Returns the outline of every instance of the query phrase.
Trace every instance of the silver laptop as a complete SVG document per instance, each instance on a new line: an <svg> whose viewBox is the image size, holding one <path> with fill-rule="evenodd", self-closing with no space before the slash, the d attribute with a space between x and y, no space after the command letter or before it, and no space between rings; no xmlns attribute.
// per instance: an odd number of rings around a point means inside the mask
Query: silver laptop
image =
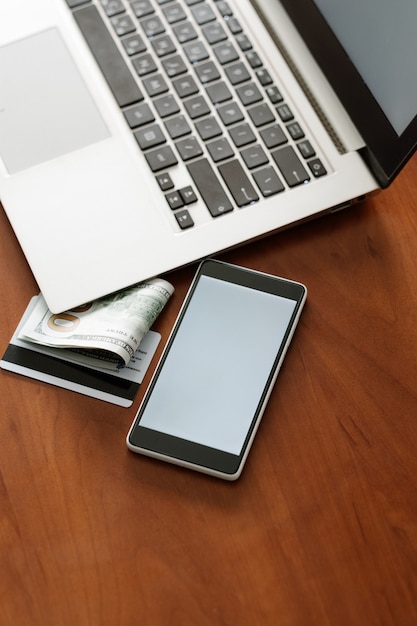
<svg viewBox="0 0 417 626"><path fill-rule="evenodd" d="M389 184L415 149L417 136L417 41L415 34L417 7L415 0L210 0L15 0L0 3L0 199L51 311L61 311L245 242L322 214L339 210Z"/></svg>

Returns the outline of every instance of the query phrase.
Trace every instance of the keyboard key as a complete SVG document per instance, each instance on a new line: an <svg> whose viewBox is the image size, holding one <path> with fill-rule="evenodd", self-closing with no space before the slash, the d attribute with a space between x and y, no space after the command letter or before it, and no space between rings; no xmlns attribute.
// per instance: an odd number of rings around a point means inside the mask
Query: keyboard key
<svg viewBox="0 0 417 626"><path fill-rule="evenodd" d="M228 42L218 45L213 48L215 55L221 65L224 65L230 62L238 60L239 56L231 42Z"/></svg>
<svg viewBox="0 0 417 626"><path fill-rule="evenodd" d="M298 143L297 146L302 156L306 159L313 157L316 154L314 149L310 142L307 140L305 140Z"/></svg>
<svg viewBox="0 0 417 626"><path fill-rule="evenodd" d="M163 146L158 148L151 151L145 153L145 157L153 173L161 170L177 164L178 161L171 147L167 146Z"/></svg>
<svg viewBox="0 0 417 626"><path fill-rule="evenodd" d="M135 0L131 3L131 7L137 18L145 17L154 13L154 9L152 5L150 0Z"/></svg>
<svg viewBox="0 0 417 626"><path fill-rule="evenodd" d="M273 158L290 188L308 182L310 178L297 156L294 150L291 146L287 146L271 153Z"/></svg>
<svg viewBox="0 0 417 626"><path fill-rule="evenodd" d="M183 230L191 227L194 226L194 222L191 217L189 212L187 209L183 209L175 213L175 216L179 226Z"/></svg>
<svg viewBox="0 0 417 626"><path fill-rule="evenodd" d="M239 107L234 101L230 103L222 106L217 109L218 113L225 126L228 126L243 120L244 117Z"/></svg>
<svg viewBox="0 0 417 626"><path fill-rule="evenodd" d="M107 16L110 17L120 13L124 13L125 9L123 3L119 0L100 0L101 5L102 5Z"/></svg>
<svg viewBox="0 0 417 626"><path fill-rule="evenodd" d="M238 160L234 160L219 166L219 170L224 180L236 203L240 207L248 205L260 199Z"/></svg>
<svg viewBox="0 0 417 626"><path fill-rule="evenodd" d="M117 35L120 37L130 33L135 32L136 28L130 16L124 15L112 17L111 22L113 27Z"/></svg>
<svg viewBox="0 0 417 626"><path fill-rule="evenodd" d="M192 187L188 186L183 188L179 189L179 192L182 199L185 205L188 205L197 202L198 199Z"/></svg>
<svg viewBox="0 0 417 626"><path fill-rule="evenodd" d="M294 116L289 106L285 104L283 104L276 107L276 110L279 116L283 122L287 122L293 119L295 117Z"/></svg>
<svg viewBox="0 0 417 626"><path fill-rule="evenodd" d="M206 3L203 3L191 9L193 16L197 23L197 24L202 25L215 20L216 18L212 8Z"/></svg>
<svg viewBox="0 0 417 626"><path fill-rule="evenodd" d="M206 91L212 103L216 105L229 100L232 99L232 94L227 86L225 82L221 81L206 88Z"/></svg>
<svg viewBox="0 0 417 626"><path fill-rule="evenodd" d="M242 34L236 36L236 41L240 48L242 52L246 52L252 49L252 45L250 41L246 35Z"/></svg>
<svg viewBox="0 0 417 626"><path fill-rule="evenodd" d="M182 7L179 3L175 3L163 9L163 12L169 24L173 24L182 20L186 18L186 14Z"/></svg>
<svg viewBox="0 0 417 626"><path fill-rule="evenodd" d="M168 77L172 78L180 75L188 71L186 66L181 56L176 55L167 59L163 59L162 64L166 73L167 73Z"/></svg>
<svg viewBox="0 0 417 626"><path fill-rule="evenodd" d="M196 39L198 35L193 25L189 21L181 24L174 27L173 28L174 33L179 43L183 44L192 40Z"/></svg>
<svg viewBox="0 0 417 626"><path fill-rule="evenodd" d="M188 114L192 120L196 119L210 113L210 109L205 100L202 96L196 96L190 99L189 99L184 102L184 106Z"/></svg>
<svg viewBox="0 0 417 626"><path fill-rule="evenodd" d="M169 89L167 84L161 74L156 74L156 75L149 77L143 79L143 84L149 96L152 97L166 93Z"/></svg>
<svg viewBox="0 0 417 626"><path fill-rule="evenodd" d="M150 38L165 32L165 29L162 22L158 16L153 16L140 21L141 25L147 37Z"/></svg>
<svg viewBox="0 0 417 626"><path fill-rule="evenodd" d="M262 100L263 98L261 93L255 83L250 83L247 85L243 86L236 89L236 91L243 105L246 106L253 104Z"/></svg>
<svg viewBox="0 0 417 626"><path fill-rule="evenodd" d="M124 115L129 125L132 129L136 127L142 126L151 122L155 120L154 116L149 106L145 103L138 105L124 111Z"/></svg>
<svg viewBox="0 0 417 626"><path fill-rule="evenodd" d="M69 8L72 9L77 7L83 4L87 4L85 3L89 0L66 0L66 2Z"/></svg>
<svg viewBox="0 0 417 626"><path fill-rule="evenodd" d="M208 209L211 215L215 217L222 215L233 210L233 206L227 196L208 160L204 158L187 165L187 169Z"/></svg>
<svg viewBox="0 0 417 626"><path fill-rule="evenodd" d="M206 62L202 63L195 66L195 70L197 75L199 79L202 84L206 84L215 80L219 80L220 76L219 72L215 64L211 60Z"/></svg>
<svg viewBox="0 0 417 626"><path fill-rule="evenodd" d="M276 118L266 103L263 103L249 109L248 108L248 113L253 123L257 128L273 122Z"/></svg>
<svg viewBox="0 0 417 626"><path fill-rule="evenodd" d="M173 182L170 175L168 173L164 173L156 176L156 179L162 191L165 191L173 188L174 186Z"/></svg>
<svg viewBox="0 0 417 626"><path fill-rule="evenodd" d="M242 147L256 141L256 137L248 123L244 123L237 126L229 130L229 133L236 147Z"/></svg>
<svg viewBox="0 0 417 626"><path fill-rule="evenodd" d="M236 85L246 81L250 79L250 75L244 64L240 62L229 66L225 68L225 72L232 85Z"/></svg>
<svg viewBox="0 0 417 626"><path fill-rule="evenodd" d="M268 71L264 68L263 68L256 70L256 75L261 85L265 87L272 84L273 81L271 76Z"/></svg>
<svg viewBox="0 0 417 626"><path fill-rule="evenodd" d="M158 125L154 124L143 129L136 131L134 135L141 149L144 150L161 144L166 142L166 139L162 131Z"/></svg>
<svg viewBox="0 0 417 626"><path fill-rule="evenodd" d="M232 17L231 18L227 20L227 24L230 31L233 35L238 35L236 34L242 33L242 28L239 22L236 18Z"/></svg>
<svg viewBox="0 0 417 626"><path fill-rule="evenodd" d="M228 3L224 0L219 0L216 5L222 16L223 17L229 17L233 15L233 12Z"/></svg>
<svg viewBox="0 0 417 626"><path fill-rule="evenodd" d="M178 151L183 161L187 161L202 155L203 152L196 138L194 137L190 137L179 141L175 144Z"/></svg>
<svg viewBox="0 0 417 626"><path fill-rule="evenodd" d="M137 33L129 36L122 39L122 43L127 54L131 56L138 54L146 50L146 46L143 41L142 37Z"/></svg>
<svg viewBox="0 0 417 626"><path fill-rule="evenodd" d="M262 62L259 56L255 51L249 50L246 54L246 58L248 61L253 70L262 66Z"/></svg>
<svg viewBox="0 0 417 626"><path fill-rule="evenodd" d="M234 154L233 150L230 145L230 144L226 138L223 137L221 138L206 144L207 149L210 155L214 162L218 162L224 160L233 156Z"/></svg>
<svg viewBox="0 0 417 626"><path fill-rule="evenodd" d="M212 116L201 121L196 123L195 126L202 140L205 141L221 135L222 134L222 130L219 125L217 121Z"/></svg>
<svg viewBox="0 0 417 626"><path fill-rule="evenodd" d="M244 161L249 169L253 169L262 165L266 164L269 160L261 146L257 144L241 151L241 155Z"/></svg>
<svg viewBox="0 0 417 626"><path fill-rule="evenodd" d="M180 110L177 102L172 94L167 95L162 97L154 100L154 105L160 117L163 118L173 115L179 112Z"/></svg>
<svg viewBox="0 0 417 626"><path fill-rule="evenodd" d="M253 174L255 181L264 197L268 197L280 192L284 190L284 186L275 171L272 166L268 166L264 168L257 171Z"/></svg>
<svg viewBox="0 0 417 626"><path fill-rule="evenodd" d="M195 94L199 92L199 88L194 80L191 76L184 76L173 81L173 85L176 91L180 98L184 98Z"/></svg>
<svg viewBox="0 0 417 626"><path fill-rule="evenodd" d="M166 56L175 52L176 48L170 36L168 35L164 35L151 40L151 43L154 50L158 57Z"/></svg>
<svg viewBox="0 0 417 626"><path fill-rule="evenodd" d="M281 145L288 142L287 137L281 127L277 124L274 125L260 131L260 134L265 144L268 149L272 149Z"/></svg>
<svg viewBox="0 0 417 626"><path fill-rule="evenodd" d="M189 134L191 133L191 129L184 115L180 115L176 117L166 121L165 123L165 127L170 137L174 140Z"/></svg>
<svg viewBox="0 0 417 626"><path fill-rule="evenodd" d="M106 80L119 106L123 107L141 100L142 95L119 50L114 42L108 29L98 11L94 5L89 5L74 12L74 17L96 60L103 73Z"/></svg>
<svg viewBox="0 0 417 626"><path fill-rule="evenodd" d="M209 24L208 24L202 28L203 33L208 43L212 45L219 43L227 39L228 36L223 27L219 22L214 22Z"/></svg>
<svg viewBox="0 0 417 626"><path fill-rule="evenodd" d="M272 104L276 104L283 101L283 97L280 92L276 86L270 86L266 88L266 92L269 99Z"/></svg>
<svg viewBox="0 0 417 626"><path fill-rule="evenodd" d="M133 65L139 77L142 77L154 72L158 69L151 55L149 54L145 54L140 56L133 59L132 60Z"/></svg>
<svg viewBox="0 0 417 626"><path fill-rule="evenodd" d="M304 138L305 134L298 122L293 122L293 123L286 126L287 130L294 141Z"/></svg>
<svg viewBox="0 0 417 626"><path fill-rule="evenodd" d="M183 200L181 196L178 191L173 191L165 195L165 197L171 209L174 210L182 207L184 204Z"/></svg>
<svg viewBox="0 0 417 626"><path fill-rule="evenodd" d="M320 159L316 158L308 162L308 165L312 173L315 178L318 178L327 174L327 171L324 166Z"/></svg>
<svg viewBox="0 0 417 626"><path fill-rule="evenodd" d="M195 41L184 45L183 48L186 55L190 63L194 64L195 63L208 59L209 55L206 48L203 43L199 41Z"/></svg>

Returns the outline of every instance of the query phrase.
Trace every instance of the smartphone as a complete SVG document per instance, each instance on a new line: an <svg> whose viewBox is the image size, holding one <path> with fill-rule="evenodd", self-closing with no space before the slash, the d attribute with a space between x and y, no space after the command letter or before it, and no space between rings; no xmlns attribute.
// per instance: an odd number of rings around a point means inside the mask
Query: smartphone
<svg viewBox="0 0 417 626"><path fill-rule="evenodd" d="M127 437L127 445L130 450L228 480L235 480L240 476L270 394L301 313L307 294L306 288L303 284L214 260L206 260L200 265L182 306L157 367Z"/></svg>

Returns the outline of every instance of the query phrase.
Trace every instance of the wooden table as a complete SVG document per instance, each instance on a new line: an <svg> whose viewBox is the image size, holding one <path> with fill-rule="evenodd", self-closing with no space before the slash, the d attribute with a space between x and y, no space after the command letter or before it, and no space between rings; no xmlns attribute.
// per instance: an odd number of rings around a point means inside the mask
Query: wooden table
<svg viewBox="0 0 417 626"><path fill-rule="evenodd" d="M221 256L225 260L304 282L309 288L309 299L240 481L229 483L132 454L126 449L125 438L145 386L129 410L1 371L0 470L1 557L0 578L0 622L2 626L102 626L274 625L283 626L413 626L417 619L417 156L387 191L356 208L277 235ZM1 348L3 352L31 296L38 289L4 214L0 211ZM155 329L161 332L164 343L193 274L194 266L170 275L177 291Z"/></svg>

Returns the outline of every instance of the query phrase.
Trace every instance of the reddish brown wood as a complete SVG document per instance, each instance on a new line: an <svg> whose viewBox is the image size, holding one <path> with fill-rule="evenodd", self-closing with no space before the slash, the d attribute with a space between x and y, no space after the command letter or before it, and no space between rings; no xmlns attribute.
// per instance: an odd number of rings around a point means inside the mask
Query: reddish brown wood
<svg viewBox="0 0 417 626"><path fill-rule="evenodd" d="M241 479L231 484L131 454L124 441L141 396L130 409L124 409L0 371L0 513L0 622L2 626L195 625L366 626L410 626L417 623L417 163L414 157L390 189L350 211L315 221L221 256L226 260L304 282L310 291L307 304ZM1 346L2 352L37 286L4 214L0 210ZM157 325L165 341L193 274L194 266L171 274L177 292Z"/></svg>

